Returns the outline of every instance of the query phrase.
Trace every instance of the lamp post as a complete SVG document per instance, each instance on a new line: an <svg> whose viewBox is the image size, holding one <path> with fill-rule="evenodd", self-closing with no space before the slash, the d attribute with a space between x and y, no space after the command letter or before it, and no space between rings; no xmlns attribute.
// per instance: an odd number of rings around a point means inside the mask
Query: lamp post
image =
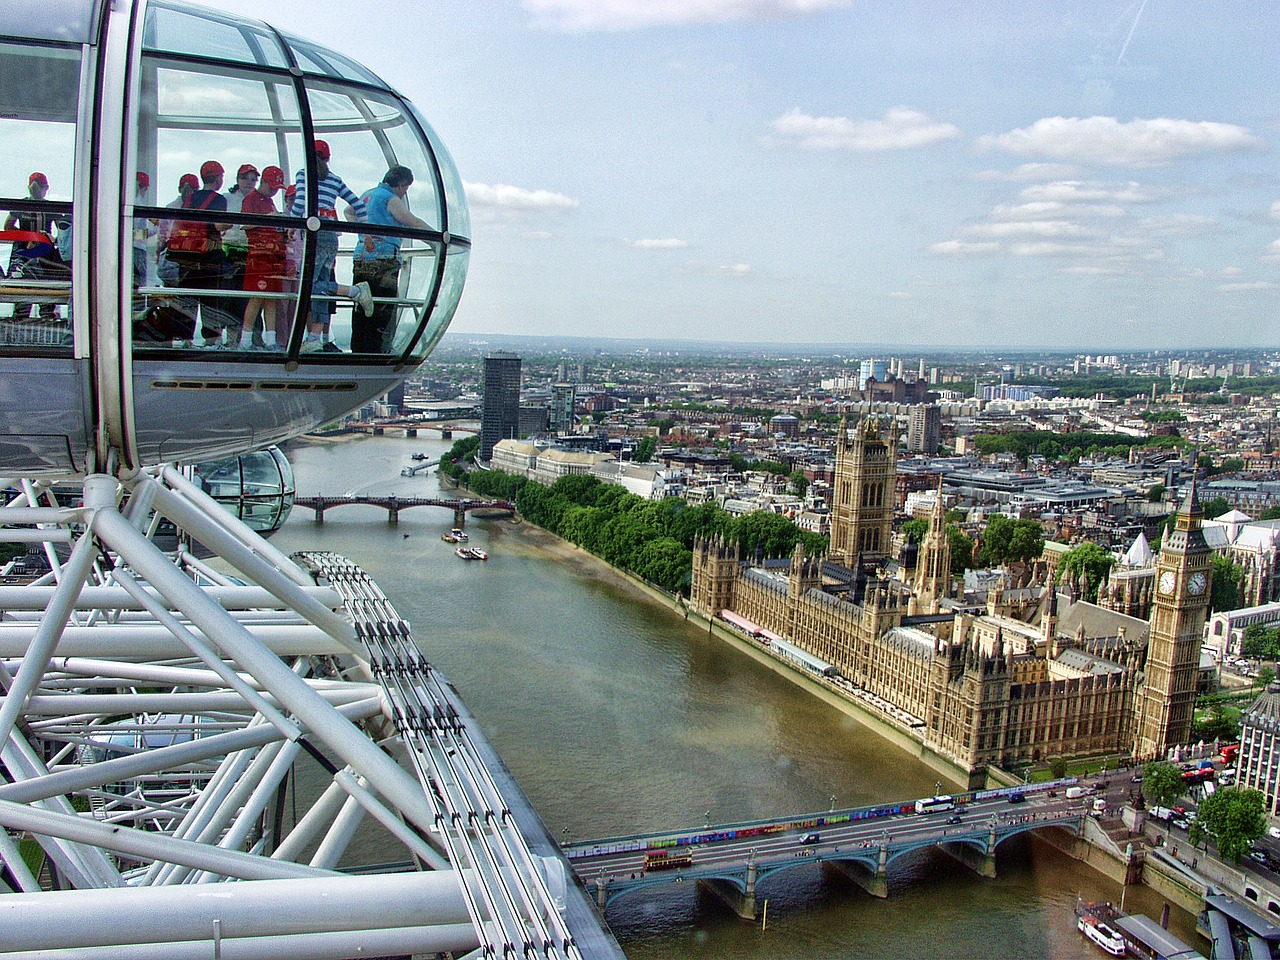
<svg viewBox="0 0 1280 960"><path fill-rule="evenodd" d="M834 809L837 798L836 795L831 795L830 799L830 803L829 812L834 812Z"/></svg>

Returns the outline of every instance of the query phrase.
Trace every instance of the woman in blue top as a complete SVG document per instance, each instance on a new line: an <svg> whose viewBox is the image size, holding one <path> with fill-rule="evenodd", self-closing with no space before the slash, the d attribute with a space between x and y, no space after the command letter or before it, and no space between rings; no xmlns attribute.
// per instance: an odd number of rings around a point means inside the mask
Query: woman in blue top
<svg viewBox="0 0 1280 960"><path fill-rule="evenodd" d="M353 279L368 284L373 297L394 300L399 297L400 251L403 239L399 236L366 234L356 244L353 266ZM398 165L390 167L381 183L363 196L369 223L390 226L398 225L425 230L431 226L412 213L405 198L414 180L413 173L408 167ZM395 302L375 303L372 316L368 319L353 317L352 353L387 353L392 351L399 307Z"/></svg>

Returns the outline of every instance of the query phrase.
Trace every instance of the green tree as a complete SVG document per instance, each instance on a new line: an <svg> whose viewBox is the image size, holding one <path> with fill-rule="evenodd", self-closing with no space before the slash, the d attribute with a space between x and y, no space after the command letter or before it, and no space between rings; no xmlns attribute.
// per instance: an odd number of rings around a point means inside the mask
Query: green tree
<svg viewBox="0 0 1280 960"><path fill-rule="evenodd" d="M1049 767L1051 774L1054 779L1062 779L1066 777L1068 768L1068 764L1066 759L1062 757L1054 757L1049 762Z"/></svg>
<svg viewBox="0 0 1280 960"><path fill-rule="evenodd" d="M1242 637L1241 651L1249 658L1275 660L1280 658L1280 629L1269 628L1264 624L1251 624L1245 628Z"/></svg>
<svg viewBox="0 0 1280 960"><path fill-rule="evenodd" d="M802 470L796 469L791 472L790 477L790 483L797 496L804 497L809 487L810 482Z"/></svg>
<svg viewBox="0 0 1280 960"><path fill-rule="evenodd" d="M1206 519L1215 519L1229 512L1232 508L1230 503L1225 497L1216 497L1202 502L1202 506L1203 514Z"/></svg>
<svg viewBox="0 0 1280 960"><path fill-rule="evenodd" d="M1260 667L1255 678L1255 684L1258 688L1265 689L1276 680L1277 673L1275 667L1270 665L1265 665Z"/></svg>
<svg viewBox="0 0 1280 960"><path fill-rule="evenodd" d="M1096 599L1098 587L1116 561L1110 552L1099 545L1090 541L1085 541L1064 553L1058 569L1059 580L1069 577L1075 581L1083 574L1086 581L1087 599L1091 601Z"/></svg>
<svg viewBox="0 0 1280 960"><path fill-rule="evenodd" d="M1186 784L1179 769L1174 764L1164 761L1152 761L1145 764L1142 787L1142 794L1147 803L1153 806L1169 807L1186 792Z"/></svg>
<svg viewBox="0 0 1280 960"><path fill-rule="evenodd" d="M645 542L635 557L634 572L641 577L655 583L669 591L676 592L685 588L691 575L692 553L672 537L662 537Z"/></svg>
<svg viewBox="0 0 1280 960"><path fill-rule="evenodd" d="M1242 605L1242 586L1245 573L1244 568L1225 555L1215 553L1212 558L1212 578L1210 598L1210 612L1236 609Z"/></svg>
<svg viewBox="0 0 1280 960"><path fill-rule="evenodd" d="M957 526L948 525L947 529L951 554L951 570L953 576L961 576L965 570L974 568L974 557L975 545L973 540Z"/></svg>
<svg viewBox="0 0 1280 960"><path fill-rule="evenodd" d="M1191 839L1194 844L1206 832L1213 836L1220 857L1236 863L1248 850L1253 841L1261 837L1266 828L1265 799L1260 791L1248 788L1225 787L1204 798L1200 804L1198 816Z"/></svg>
<svg viewBox="0 0 1280 960"><path fill-rule="evenodd" d="M927 534L930 525L929 521L922 518L905 521L902 526L901 531L908 542L917 544L922 542Z"/></svg>
<svg viewBox="0 0 1280 960"><path fill-rule="evenodd" d="M1265 521L1270 520L1280 519L1280 505L1270 506L1263 510L1258 519Z"/></svg>
<svg viewBox="0 0 1280 960"><path fill-rule="evenodd" d="M1146 497L1147 501L1153 503L1158 503L1162 501L1167 489L1163 484L1156 484L1148 489Z"/></svg>
<svg viewBox="0 0 1280 960"><path fill-rule="evenodd" d="M637 445L634 456L634 462L641 463L649 462L652 458L656 450L657 442L656 436L652 435L646 435L640 439Z"/></svg>

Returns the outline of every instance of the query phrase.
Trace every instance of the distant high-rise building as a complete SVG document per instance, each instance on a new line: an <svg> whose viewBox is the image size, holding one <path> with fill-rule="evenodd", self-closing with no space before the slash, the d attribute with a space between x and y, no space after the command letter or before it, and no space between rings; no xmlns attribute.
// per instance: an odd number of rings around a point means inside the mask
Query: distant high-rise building
<svg viewBox="0 0 1280 960"><path fill-rule="evenodd" d="M935 404L919 404L911 407L908 424L907 446L910 452L919 452L932 455L937 453L941 434L941 412Z"/></svg>
<svg viewBox="0 0 1280 960"><path fill-rule="evenodd" d="M566 434L571 432L575 424L576 389L574 384L565 382L553 384L550 411L550 430L555 434Z"/></svg>
<svg viewBox="0 0 1280 960"><path fill-rule="evenodd" d="M917 378L921 380L925 379L926 373L925 360L921 357L918 367Z"/></svg>
<svg viewBox="0 0 1280 960"><path fill-rule="evenodd" d="M483 371L483 394L479 458L485 462L491 458L494 445L504 439L515 439L519 436L520 412L521 357L505 351L495 351L485 356Z"/></svg>
<svg viewBox="0 0 1280 960"><path fill-rule="evenodd" d="M884 382L886 378L886 366L884 360L867 359L860 362L858 381L858 390L865 390L868 379L874 379L878 382Z"/></svg>

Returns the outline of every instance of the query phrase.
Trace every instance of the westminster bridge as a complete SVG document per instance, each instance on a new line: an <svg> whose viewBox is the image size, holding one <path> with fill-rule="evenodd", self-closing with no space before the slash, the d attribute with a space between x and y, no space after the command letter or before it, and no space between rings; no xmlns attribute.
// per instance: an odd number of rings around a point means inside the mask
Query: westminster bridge
<svg viewBox="0 0 1280 960"><path fill-rule="evenodd" d="M896 859L926 848L939 848L984 877L996 876L996 850L1002 842L1025 832L1055 828L1079 836L1087 813L1088 799L1065 799L1064 792L1071 781L954 795L955 807L918 815L915 801L716 826L680 833L660 833L586 841L562 846L578 879L603 909L620 897L647 889L694 881L720 898L745 920L756 918L756 885L770 875L817 862L828 864L874 896L888 897L888 868Z"/></svg>

